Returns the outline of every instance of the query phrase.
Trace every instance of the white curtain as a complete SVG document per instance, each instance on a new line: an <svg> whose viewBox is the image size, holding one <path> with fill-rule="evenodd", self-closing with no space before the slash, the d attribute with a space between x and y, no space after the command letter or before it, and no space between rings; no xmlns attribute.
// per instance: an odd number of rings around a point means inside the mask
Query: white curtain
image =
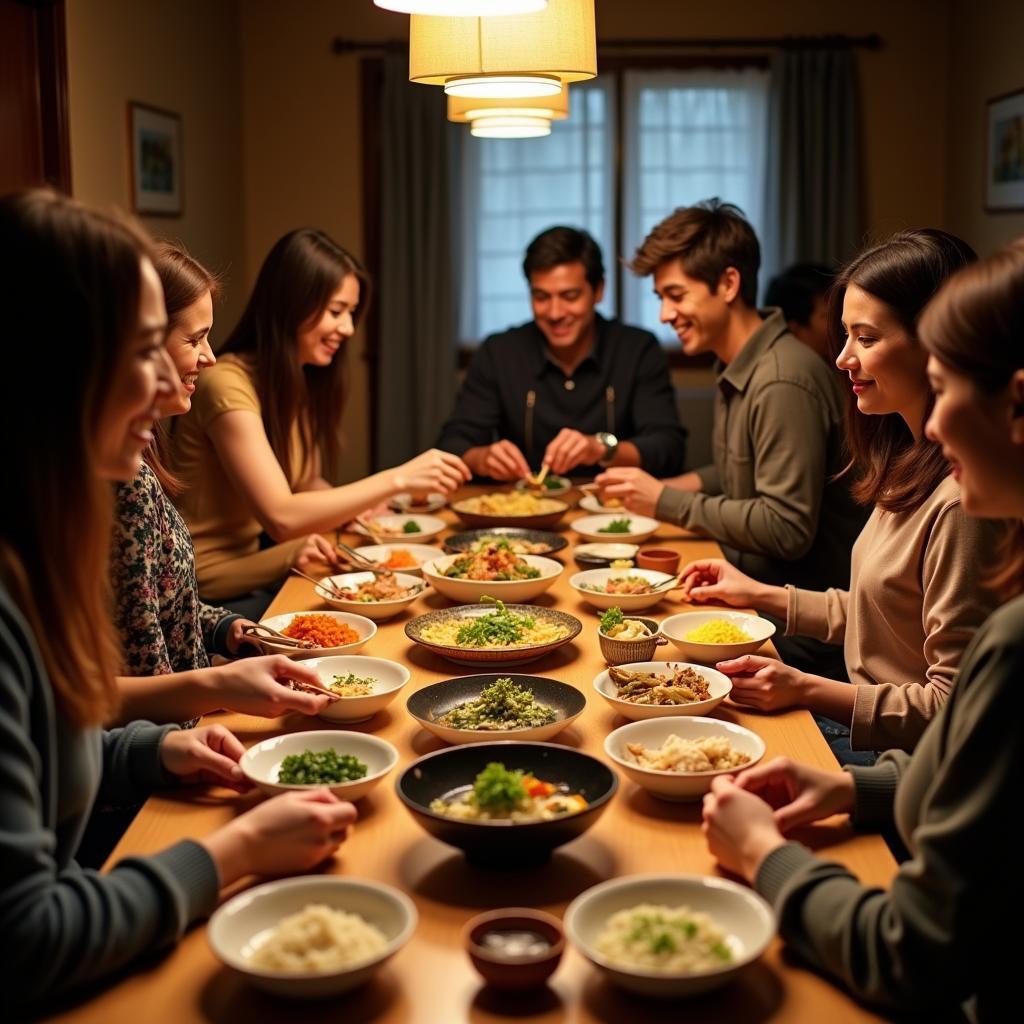
<svg viewBox="0 0 1024 1024"><path fill-rule="evenodd" d="M627 71L624 82L624 138L623 142L624 258L629 258L652 227L675 209L715 196L740 207L763 240L769 74L763 69L751 68L732 70L697 69L690 71ZM651 293L651 279L625 275L621 308L623 321L649 328L668 345L677 344L674 333L658 322L658 304Z"/></svg>

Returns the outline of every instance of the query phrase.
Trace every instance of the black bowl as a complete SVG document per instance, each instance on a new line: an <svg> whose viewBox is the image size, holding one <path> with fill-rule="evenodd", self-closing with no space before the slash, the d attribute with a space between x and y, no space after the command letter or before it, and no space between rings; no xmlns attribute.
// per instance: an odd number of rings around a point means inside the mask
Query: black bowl
<svg viewBox="0 0 1024 1024"><path fill-rule="evenodd" d="M448 743L467 743L492 742L507 739L530 740L546 740L556 735L583 711L586 705L586 698L582 692L570 684L544 677L509 672L476 675L452 678L422 688L411 695L406 705L409 712L426 729ZM510 678L518 685L531 689L537 702L554 710L557 715L556 721L547 725L507 731L462 730L440 725L435 721L457 705L478 698L482 690L500 678Z"/></svg>
<svg viewBox="0 0 1024 1024"><path fill-rule="evenodd" d="M540 555L549 555L566 547L568 542L565 537L551 531L527 529L515 527L500 527L470 530L455 534L446 539L444 543L445 550L450 553L462 553L469 550L480 540L485 537L495 536L510 540L520 540L532 543L542 543L548 545L547 550L532 553Z"/></svg>
<svg viewBox="0 0 1024 1024"><path fill-rule="evenodd" d="M543 863L554 849L580 836L601 816L618 787L618 776L606 763L574 749L550 743L504 741L458 746L428 754L412 763L396 781L397 794L416 820L432 837L460 849L475 863L499 867L518 867ZM431 802L467 785L491 762L502 762L508 769L520 769L547 781L566 784L571 792L583 794L589 805L584 811L549 821L524 823L502 822L470 822L451 819L430 810Z"/></svg>

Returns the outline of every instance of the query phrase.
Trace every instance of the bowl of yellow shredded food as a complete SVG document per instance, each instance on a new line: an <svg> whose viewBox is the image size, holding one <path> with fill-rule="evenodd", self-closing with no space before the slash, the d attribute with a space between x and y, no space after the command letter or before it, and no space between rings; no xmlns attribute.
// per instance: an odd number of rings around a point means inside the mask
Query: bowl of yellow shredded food
<svg viewBox="0 0 1024 1024"><path fill-rule="evenodd" d="M724 609L684 612L669 617L662 622L661 632L681 653L686 660L711 664L753 653L775 634L775 626L767 620L758 616Z"/></svg>
<svg viewBox="0 0 1024 1024"><path fill-rule="evenodd" d="M247 979L254 986L277 995L305 999L335 996L364 983L413 936L418 916L414 904L403 892L382 883L324 875L314 875L273 881L242 892L218 909L209 922L207 936L214 953L224 964Z"/></svg>

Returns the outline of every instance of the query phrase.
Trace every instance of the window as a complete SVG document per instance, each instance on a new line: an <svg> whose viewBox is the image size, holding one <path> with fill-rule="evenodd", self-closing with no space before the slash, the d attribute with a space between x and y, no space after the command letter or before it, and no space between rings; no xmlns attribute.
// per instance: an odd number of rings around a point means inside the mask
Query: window
<svg viewBox="0 0 1024 1024"><path fill-rule="evenodd" d="M616 261L633 251L651 227L673 209L715 195L740 206L760 233L763 203L767 105L767 71L752 68L743 70L625 71L620 85L617 73L604 74L592 82L572 86L570 118L554 124L551 136L535 140L483 140L464 135L462 147L461 234L464 273L460 298L460 336L467 345L532 317L521 266L524 250L535 234L560 223L586 228L604 252L607 280L601 312L653 330L668 345L677 345L674 334L660 325L649 281L624 273L622 295L617 294ZM622 138L621 177L615 159L619 134ZM621 116L614 105L621 91ZM618 209L622 209L622 224L615 223Z"/></svg>

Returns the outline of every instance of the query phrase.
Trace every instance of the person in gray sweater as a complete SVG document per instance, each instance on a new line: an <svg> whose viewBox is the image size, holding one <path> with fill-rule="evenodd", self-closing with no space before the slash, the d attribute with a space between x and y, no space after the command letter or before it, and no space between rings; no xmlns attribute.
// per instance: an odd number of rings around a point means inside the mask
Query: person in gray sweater
<svg viewBox="0 0 1024 1024"><path fill-rule="evenodd" d="M973 1020L1002 1020L1017 998L1017 945L1010 936L1024 909L1024 880L1008 840L1020 801L1020 780L1024 774L1024 463L1024 243L1024 238L956 274L927 308L920 324L920 338L930 353L927 371L937 397L925 431L940 445L960 484L965 512L988 519L1013 517L992 585L1006 602L987 619L966 651L950 697L926 730L914 754L889 751L872 768L848 767L844 773L830 773L778 759L736 777L717 779L704 803L704 829L711 850L724 867L747 878L774 905L783 937L813 964L868 1001L908 1010L951 1010L958 1002ZM887 891L865 887L843 866L818 858L784 834L799 826L845 811L857 827L895 825L910 854Z"/></svg>
<svg viewBox="0 0 1024 1024"><path fill-rule="evenodd" d="M0 274L0 345L13 353L29 343L57 367L41 387L10 387L0 408L0 435L11 438L4 471L10 499L0 503L0 929L5 954L0 959L0 1004L23 1011L124 966L141 954L166 946L215 906L220 889L248 875L306 870L334 852L355 817L355 809L324 790L271 799L207 836L183 841L153 856L125 858L104 874L78 867L74 856L90 813L99 801L138 802L156 786L211 781L242 790L241 743L220 725L190 730L139 722L105 733L101 726L117 712L120 654L110 611L108 560L112 521L111 483L133 478L152 434L155 401L174 379L162 342L166 316L148 239L133 223L99 213L45 189L0 199L0 253L13 254Z"/></svg>

